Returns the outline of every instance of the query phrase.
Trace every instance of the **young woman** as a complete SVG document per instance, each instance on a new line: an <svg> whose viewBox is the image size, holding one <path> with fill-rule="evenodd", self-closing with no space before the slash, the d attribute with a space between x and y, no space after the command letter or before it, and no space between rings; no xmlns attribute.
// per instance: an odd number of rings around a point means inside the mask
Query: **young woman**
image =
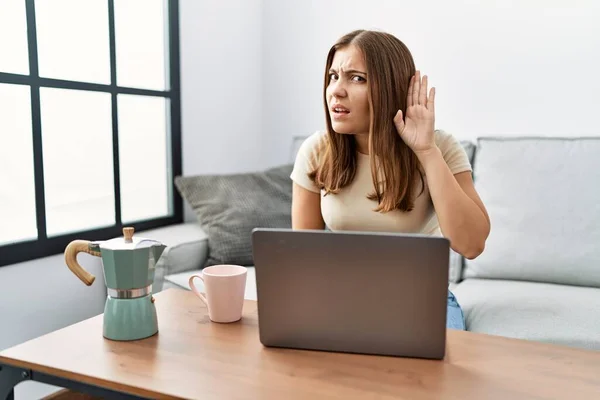
<svg viewBox="0 0 600 400"><path fill-rule="evenodd" d="M327 131L314 133L301 145L291 176L293 180L292 229L318 229L420 233L443 236L449 239L452 249L469 259L475 258L483 251L490 229L488 214L473 185L469 160L462 146L452 135L434 128L434 111L435 89L427 90L427 77L416 71L411 53L401 41L392 35L382 32L358 30L344 36L329 50L325 72L324 97ZM449 290L447 327L465 330L463 313L453 294Z"/></svg>

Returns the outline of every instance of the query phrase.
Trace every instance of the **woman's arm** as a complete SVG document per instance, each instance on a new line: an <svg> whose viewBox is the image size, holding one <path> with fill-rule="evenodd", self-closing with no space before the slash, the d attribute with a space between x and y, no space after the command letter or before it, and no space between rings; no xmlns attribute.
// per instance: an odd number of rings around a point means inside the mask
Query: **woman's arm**
<svg viewBox="0 0 600 400"><path fill-rule="evenodd" d="M443 157L439 148L435 147L430 150L416 154L424 168L430 193L442 232L450 241L452 249L469 259L474 259L483 252L486 240L490 231L490 220L484 205L474 187L471 173L467 171L453 175Z"/></svg>
<svg viewBox="0 0 600 400"><path fill-rule="evenodd" d="M321 212L321 204L320 206L321 197L320 193L313 192L306 189L294 182L293 185L292 208L292 229L298 230L309 229L321 230L325 228L325 224Z"/></svg>
<svg viewBox="0 0 600 400"><path fill-rule="evenodd" d="M435 89L427 90L428 80L426 75L422 79L418 70L410 81L408 90L406 116L399 110L395 117L394 122L402 140L414 151L424 168L431 196L443 234L449 239L454 250L469 259L473 259L483 252L486 240L490 231L490 219L484 206L473 186L473 182L469 171L453 175L434 139Z"/></svg>

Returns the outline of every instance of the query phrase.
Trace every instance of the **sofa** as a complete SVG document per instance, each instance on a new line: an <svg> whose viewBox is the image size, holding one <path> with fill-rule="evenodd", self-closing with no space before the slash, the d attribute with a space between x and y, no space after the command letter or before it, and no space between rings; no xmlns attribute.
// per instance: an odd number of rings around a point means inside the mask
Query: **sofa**
<svg viewBox="0 0 600 400"><path fill-rule="evenodd" d="M449 286L456 296L464 311L467 329L470 331L596 350L600 349L600 137L562 138L538 137L481 137L474 142L461 141L471 161L475 186L489 212L492 228L484 252L474 260L467 260L452 251L449 257ZM207 223L198 220L144 232L144 236L163 241L168 247L156 268L155 291L173 288L188 290L188 279L206 266L212 249L219 244L208 234ZM245 261L249 268L245 298L256 299L256 281L251 262ZM291 164L304 137L294 137L290 158Z"/></svg>

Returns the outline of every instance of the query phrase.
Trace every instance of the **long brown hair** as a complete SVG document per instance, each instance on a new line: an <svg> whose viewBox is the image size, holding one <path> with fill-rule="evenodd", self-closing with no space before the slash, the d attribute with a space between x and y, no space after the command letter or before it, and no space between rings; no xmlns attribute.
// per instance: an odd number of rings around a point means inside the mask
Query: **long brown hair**
<svg viewBox="0 0 600 400"><path fill-rule="evenodd" d="M331 48L328 54L325 71L324 100L327 129L327 137L325 151L315 170L308 175L325 194L335 194L353 181L357 169L356 142L353 135L338 134L333 130L327 104L326 92L329 82L329 73L336 50L355 44L362 53L366 63L369 107L370 111L369 140L369 153L371 164L371 173L376 192L368 195L368 199L378 201L377 212L387 212L397 209L404 211L412 211L414 204L417 178L421 180L421 192L424 187L423 173L416 155L401 139L392 120L399 109L406 115L408 89L411 77L415 74L415 65L410 51L400 40L390 34L375 31L357 30L342 36Z"/></svg>

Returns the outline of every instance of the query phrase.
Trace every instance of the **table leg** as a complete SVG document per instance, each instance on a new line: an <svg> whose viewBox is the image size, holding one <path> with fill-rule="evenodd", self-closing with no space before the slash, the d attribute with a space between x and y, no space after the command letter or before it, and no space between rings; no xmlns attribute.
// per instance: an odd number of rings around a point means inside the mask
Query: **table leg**
<svg viewBox="0 0 600 400"><path fill-rule="evenodd" d="M27 370L6 365L0 365L0 400L14 400L14 387L19 383L26 380L29 380L31 376L31 372Z"/></svg>

